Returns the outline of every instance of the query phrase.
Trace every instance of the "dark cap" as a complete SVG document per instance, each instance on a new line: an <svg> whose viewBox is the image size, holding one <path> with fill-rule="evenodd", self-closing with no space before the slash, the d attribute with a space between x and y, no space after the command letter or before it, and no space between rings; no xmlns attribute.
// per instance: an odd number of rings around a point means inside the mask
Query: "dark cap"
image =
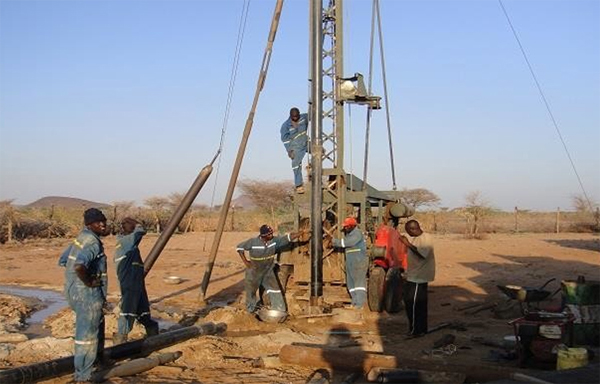
<svg viewBox="0 0 600 384"><path fill-rule="evenodd" d="M107 221L106 217L105 216L99 209L95 208L88 208L84 213L84 223L85 225L89 225L96 222L103 222Z"/></svg>
<svg viewBox="0 0 600 384"><path fill-rule="evenodd" d="M259 232L260 232L260 236L265 236L273 234L273 229L268 225L265 224L261 226Z"/></svg>

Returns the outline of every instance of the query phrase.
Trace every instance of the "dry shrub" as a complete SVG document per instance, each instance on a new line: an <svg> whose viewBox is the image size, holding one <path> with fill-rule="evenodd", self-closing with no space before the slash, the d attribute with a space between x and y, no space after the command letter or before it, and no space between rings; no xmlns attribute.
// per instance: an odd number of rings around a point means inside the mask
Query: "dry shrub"
<svg viewBox="0 0 600 384"><path fill-rule="evenodd" d="M31 238L61 238L73 235L72 227L68 223L51 221L50 220L27 218L23 218L14 226L14 238L18 240L23 240Z"/></svg>

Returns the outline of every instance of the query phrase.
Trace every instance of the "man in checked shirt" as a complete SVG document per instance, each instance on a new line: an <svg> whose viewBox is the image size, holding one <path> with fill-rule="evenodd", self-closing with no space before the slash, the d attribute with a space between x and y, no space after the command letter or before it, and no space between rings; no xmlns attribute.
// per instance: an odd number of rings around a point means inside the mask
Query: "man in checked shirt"
<svg viewBox="0 0 600 384"><path fill-rule="evenodd" d="M270 302L273 309L286 312L286 307L283 295L277 278L273 269L276 261L277 253L298 237L298 233L291 233L278 237L273 237L273 229L269 226L265 224L260 227L259 236L251 238L241 243L237 247L238 253L246 266L245 281L246 305L248 312L253 313L257 308L257 291L261 285L265 289L265 293L269 295ZM249 253L249 258L246 257L245 250Z"/></svg>

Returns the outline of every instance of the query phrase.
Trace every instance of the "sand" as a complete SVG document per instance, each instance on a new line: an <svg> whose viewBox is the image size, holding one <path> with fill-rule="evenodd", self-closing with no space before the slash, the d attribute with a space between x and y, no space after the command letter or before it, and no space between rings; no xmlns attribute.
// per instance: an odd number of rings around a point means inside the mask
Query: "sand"
<svg viewBox="0 0 600 384"><path fill-rule="evenodd" d="M292 318L283 324L265 324L245 312L243 305L243 287L244 267L235 251L235 244L255 234L234 232L224 234L207 295L207 303L199 302L199 287L212 241L211 233L192 233L173 237L147 277L147 288L155 315L174 323L188 325L198 321L226 322L229 328L225 335L201 337L170 348L185 353L178 361L131 378L115 379L111 382L280 383L304 383L314 369L309 367L281 366L257 367L267 361L272 361L284 344L299 343L338 345L357 344L359 349L394 355L403 360L431 366L443 365L457 367L499 368L509 371L516 368L515 360L487 361L491 348L472 341L472 337L483 337L499 341L514 331L507 321L520 316L520 308L508 300L495 286L509 284L538 287L551 278L556 278L546 288L553 291L559 288L561 279L573 280L582 274L589 279L600 279L600 238L590 234L489 234L482 240L470 240L458 235L435 235L437 270L436 279L429 287L429 328L444 322L452 322L454 326L417 339L405 340L407 324L404 312L393 314L364 312L362 324L339 324L338 317L324 317L311 322L305 318ZM0 284L37 287L61 291L64 271L57 264L58 256L70 240L43 240L0 246ZM72 344L72 313L66 309L46 320L46 325L54 337L52 343L62 346L55 356L60 357ZM45 354L38 348L35 353L23 345L10 351L9 358L0 359L1 367L8 367L40 361ZM433 342L446 334L454 334L457 349L454 353L431 352ZM109 301L118 302L118 292L112 260L109 260ZM300 289L291 281L292 288L288 295L288 304L296 312L303 310L307 302L290 299ZM468 303L496 303L496 315L491 307L476 313L463 309ZM350 332L345 341L332 337L329 331L343 326ZM551 300L541 303L541 308L552 309L560 306L560 292ZM147 254L157 237L150 235L141 243L142 254ZM107 253L111 259L115 242L114 237L104 238ZM183 281L176 285L168 284L163 278L177 275ZM47 381L51 383L64 383L70 380L69 375ZM334 381L338 382L346 375L342 372L334 372ZM6 316L6 307L0 300L0 313ZM18 315L28 312L18 303ZM143 329L134 335L142 336ZM45 343L29 340L40 345Z"/></svg>

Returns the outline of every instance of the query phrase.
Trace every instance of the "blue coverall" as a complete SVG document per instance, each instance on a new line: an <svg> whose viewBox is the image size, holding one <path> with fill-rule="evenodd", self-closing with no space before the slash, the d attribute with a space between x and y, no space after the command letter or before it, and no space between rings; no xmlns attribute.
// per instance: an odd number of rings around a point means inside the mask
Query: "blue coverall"
<svg viewBox="0 0 600 384"><path fill-rule="evenodd" d="M307 134L308 124L308 114L300 114L300 117L296 124L297 124L296 128L292 123L292 120L289 118L282 124L280 134L281 132L281 139L287 152L293 151L292 164L292 168L294 175L294 182L296 187L303 185L302 169L302 161L307 151L308 138Z"/></svg>
<svg viewBox="0 0 600 384"><path fill-rule="evenodd" d="M276 237L265 243L260 237L251 238L241 243L237 246L237 251L248 251L251 265L245 270L245 279L246 304L248 312L254 312L257 304L257 297L256 292L261 285L269 296L272 308L282 311L286 310L285 302L277 278L273 269L275 265L276 258L279 251L290 243L290 235L284 235L286 236Z"/></svg>
<svg viewBox="0 0 600 384"><path fill-rule="evenodd" d="M74 381L90 381L93 365L97 358L101 359L104 347L104 322L103 307L106 301L107 289L107 265L103 245L99 237L89 229L84 228L73 242L63 253L59 260L59 264L65 266L65 282L64 293L69 305L76 314L74 346L74 364L75 370ZM102 282L101 287L87 287L76 274L74 267L79 264L85 266L89 276L93 278L100 278ZM62 263L66 258L66 263Z"/></svg>
<svg viewBox="0 0 600 384"><path fill-rule="evenodd" d="M144 266L138 246L146 232L144 228L138 224L135 228L133 232L127 235L118 235L116 239L116 247L114 259L121 292L121 301L120 308L121 312L118 321L118 333L122 335L126 335L132 330L133 324L136 319L146 328L146 332L149 336L158 334L158 323L150 318L150 306L145 286L144 273Z"/></svg>
<svg viewBox="0 0 600 384"><path fill-rule="evenodd" d="M359 228L356 227L346 234L343 239L333 239L333 246L339 248L344 248L346 260L346 282L351 298L352 305L357 308L362 308L366 300L367 295L366 278L368 267L368 259L366 255L366 247L363 235Z"/></svg>

